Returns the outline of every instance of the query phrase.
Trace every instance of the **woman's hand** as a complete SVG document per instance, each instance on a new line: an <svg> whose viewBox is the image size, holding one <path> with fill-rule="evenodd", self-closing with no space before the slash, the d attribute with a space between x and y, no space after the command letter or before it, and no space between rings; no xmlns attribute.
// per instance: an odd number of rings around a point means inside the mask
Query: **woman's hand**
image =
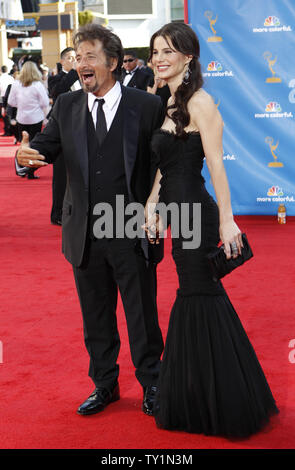
<svg viewBox="0 0 295 470"><path fill-rule="evenodd" d="M159 200L160 182L162 176L160 170L161 169L157 169L153 186L151 193L146 203L144 211L145 221L141 228L145 230L148 236L150 243L155 244L153 243L159 244L159 239L160 233L164 231L162 220L160 220L160 216L155 212L157 204Z"/></svg>
<svg viewBox="0 0 295 470"><path fill-rule="evenodd" d="M242 238L242 234L240 230L236 224L233 219L231 220L220 224L220 238L224 245L224 249L227 259L231 259L231 255L234 258L241 254L241 248L243 247Z"/></svg>
<svg viewBox="0 0 295 470"><path fill-rule="evenodd" d="M141 227L147 232L148 239L151 244L159 244L159 240L160 234L164 232L164 228L162 220L159 214L155 213L156 203L148 202L145 207L145 224Z"/></svg>
<svg viewBox="0 0 295 470"><path fill-rule="evenodd" d="M160 242L159 237L160 239L160 234L164 232L164 228L162 220L159 214L155 213L146 221L146 223L141 227L146 231L148 238L149 242L152 244L159 244Z"/></svg>

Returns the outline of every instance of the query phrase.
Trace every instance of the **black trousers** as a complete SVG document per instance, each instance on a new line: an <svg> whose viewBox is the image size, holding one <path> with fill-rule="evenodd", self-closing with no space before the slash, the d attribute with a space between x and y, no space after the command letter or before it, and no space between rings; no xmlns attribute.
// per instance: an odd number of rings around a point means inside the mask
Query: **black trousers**
<svg viewBox="0 0 295 470"><path fill-rule="evenodd" d="M55 222L62 219L62 209L64 197L66 186L66 171L63 154L61 153L58 157L53 164L52 190L52 200L51 217L51 221Z"/></svg>
<svg viewBox="0 0 295 470"><path fill-rule="evenodd" d="M43 121L33 124L24 124L18 123L19 132L21 139L22 137L22 132L24 131L28 132L29 136L29 138L30 142L39 131L40 133L42 129L42 125Z"/></svg>
<svg viewBox="0 0 295 470"><path fill-rule="evenodd" d="M105 239L93 241L89 239L85 259L81 267L73 269L83 317L84 333L85 344L90 357L89 374L96 386L102 386L111 389L118 379L119 373L119 366L117 362L120 346L120 339L117 327L116 313L118 288L121 296L126 318L132 360L135 367L135 374L142 387L156 383L158 377L160 365L160 359L163 349L163 341L158 322L156 299L156 269L155 265L147 267L144 258L134 251L134 240L126 239Z"/></svg>
<svg viewBox="0 0 295 470"><path fill-rule="evenodd" d="M42 125L43 121L40 122L35 124L23 124L19 123L17 124L20 141L22 140L22 132L24 131L28 132L29 136L29 140L30 142L39 131L40 133L42 129ZM34 174L34 172L38 169L34 168L31 168L28 173L29 174Z"/></svg>

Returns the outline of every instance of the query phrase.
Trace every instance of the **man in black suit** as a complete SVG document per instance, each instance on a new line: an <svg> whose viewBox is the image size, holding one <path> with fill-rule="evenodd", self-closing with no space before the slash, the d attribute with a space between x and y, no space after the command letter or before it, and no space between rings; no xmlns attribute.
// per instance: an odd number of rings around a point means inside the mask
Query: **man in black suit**
<svg viewBox="0 0 295 470"><path fill-rule="evenodd" d="M137 58L135 52L129 51L130 52L125 52L123 62L123 67L122 82L124 86L136 88L146 91L148 86L150 82L150 74L145 71L138 66Z"/></svg>
<svg viewBox="0 0 295 470"><path fill-rule="evenodd" d="M75 68L76 62L75 55L75 51L72 47L68 47L61 52L60 59L61 69L59 73L48 77L48 92L53 101L53 105L60 94L76 90L81 88L78 75ZM52 205L50 219L51 217L51 223L57 225L61 225L62 215L62 208L66 185L66 172L64 160L62 152L53 164L52 191Z"/></svg>
<svg viewBox="0 0 295 470"><path fill-rule="evenodd" d="M78 413L83 415L97 413L110 403L120 398L118 381L119 369L117 362L120 345L116 316L117 292L119 288L125 311L132 359L136 376L143 389L143 411L147 414L152 414L161 354L163 350L163 339L158 323L156 301L156 260L152 258L155 248L147 240L113 236L102 238L93 229L99 221L93 209L101 202L106 203L115 210L114 219L116 224L116 197L120 195L128 203L137 202L144 205L149 195L155 172L150 150L150 142L154 129L160 127L163 119L161 100L151 94L121 86L118 80L122 65L123 53L120 39L109 30L96 24L90 24L81 28L75 36L77 68L83 90L60 95L56 102L46 128L29 143L25 133L17 155L18 163L23 166L40 167L54 161L62 149L67 175L67 186L63 205L62 226L62 247L65 257L72 264L83 316L85 342L90 358L89 374L95 385L95 390L78 409Z"/></svg>

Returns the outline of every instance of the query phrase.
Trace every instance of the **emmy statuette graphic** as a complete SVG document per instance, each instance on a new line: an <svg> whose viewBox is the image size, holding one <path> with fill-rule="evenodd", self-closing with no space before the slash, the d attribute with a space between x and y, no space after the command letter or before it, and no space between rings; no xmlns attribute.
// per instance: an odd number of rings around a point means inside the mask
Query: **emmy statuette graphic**
<svg viewBox="0 0 295 470"><path fill-rule="evenodd" d="M275 77L276 73L273 68L273 67L277 60L277 56L273 59L272 60L272 55L270 52L266 51L263 55L264 59L268 62L268 66L272 74L272 77L270 77L266 78L266 83L281 83L282 81L280 77Z"/></svg>
<svg viewBox="0 0 295 470"><path fill-rule="evenodd" d="M207 41L210 42L219 42L223 41L222 37L218 36L217 37L217 32L214 28L214 26L218 18L218 15L216 15L216 17L213 21L213 18L212 20L213 14L211 11L207 10L206 12L205 10L204 16L208 19L213 36L209 37L208 37Z"/></svg>
<svg viewBox="0 0 295 470"><path fill-rule="evenodd" d="M269 163L268 162L268 167L282 167L284 166L283 163L278 161L278 159L277 155L273 152L277 149L279 142L278 140L275 146L273 143L274 139L273 138L268 136L268 137L265 138L265 143L269 145L271 153L274 159L275 160Z"/></svg>

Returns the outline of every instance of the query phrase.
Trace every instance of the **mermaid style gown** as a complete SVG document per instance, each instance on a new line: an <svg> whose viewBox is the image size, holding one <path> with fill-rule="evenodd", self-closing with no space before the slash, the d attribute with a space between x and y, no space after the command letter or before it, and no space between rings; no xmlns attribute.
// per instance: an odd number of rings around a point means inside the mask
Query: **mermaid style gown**
<svg viewBox="0 0 295 470"><path fill-rule="evenodd" d="M278 412L275 402L261 367L251 344L221 282L212 281L206 256L219 243L219 218L217 205L205 188L205 182L201 174L204 153L199 132L189 132L185 140L177 138L173 133L160 129L153 135L152 148L159 160L159 167L162 174L160 194L160 203L201 202L201 246L196 249L182 249L182 237L172 238L172 255L175 262L180 286L171 313L154 408L156 424L159 428L231 437L246 437L258 431L267 423L271 415Z"/></svg>

